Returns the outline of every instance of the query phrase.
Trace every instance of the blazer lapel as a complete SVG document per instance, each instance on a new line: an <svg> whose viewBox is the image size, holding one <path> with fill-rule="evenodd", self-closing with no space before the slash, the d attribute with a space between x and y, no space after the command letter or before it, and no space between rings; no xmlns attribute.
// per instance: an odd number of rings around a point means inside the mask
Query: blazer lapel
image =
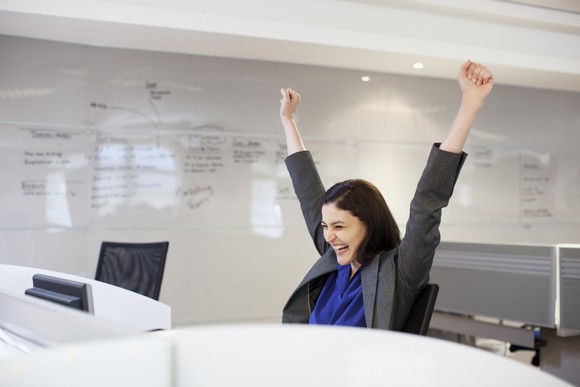
<svg viewBox="0 0 580 387"><path fill-rule="evenodd" d="M315 263L313 266L305 276L299 286L300 287L307 283L315 278L333 271L337 270L337 261L335 253L332 249L328 249Z"/></svg>
<svg viewBox="0 0 580 387"><path fill-rule="evenodd" d="M367 327L371 328L373 324L375 305L377 290L378 273L379 269L380 253L366 266L364 268L361 274L361 279L363 295L363 301L365 312L365 319Z"/></svg>

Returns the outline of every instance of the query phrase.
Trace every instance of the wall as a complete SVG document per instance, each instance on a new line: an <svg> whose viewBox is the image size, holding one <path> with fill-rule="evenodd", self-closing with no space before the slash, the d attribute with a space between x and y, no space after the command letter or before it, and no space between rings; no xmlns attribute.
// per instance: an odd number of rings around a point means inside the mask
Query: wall
<svg viewBox="0 0 580 387"><path fill-rule="evenodd" d="M402 229L407 218L408 206L431 143L442 139L453 118L461 96L454 81L285 64L81 46L5 36L0 36L0 162L3 168L0 192L0 263L33 266L93 277L102 240L147 241L170 240L170 246L161 300L172 306L175 325L221 321L278 321L285 300L316 257L301 220L300 213L283 162L285 148L278 116L281 87L295 87L304 96L297 121L327 184L350 177L368 178L381 188ZM443 240L455 241L530 243L580 243L580 224L580 94L503 86L499 79L470 136L466 151L470 154L449 207L444 210ZM371 82L361 82L360 75L371 75Z"/></svg>

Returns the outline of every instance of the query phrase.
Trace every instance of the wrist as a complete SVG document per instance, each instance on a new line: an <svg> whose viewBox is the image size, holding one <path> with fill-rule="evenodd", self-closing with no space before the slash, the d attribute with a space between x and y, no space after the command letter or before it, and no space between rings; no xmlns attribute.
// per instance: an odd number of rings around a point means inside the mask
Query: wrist
<svg viewBox="0 0 580 387"><path fill-rule="evenodd" d="M461 104L461 109L466 109L478 112L483 106L484 104L484 100L486 99L476 96L465 95L462 97Z"/></svg>
<svg viewBox="0 0 580 387"><path fill-rule="evenodd" d="M285 114L281 113L280 116L281 119L283 123L293 123L294 121L294 115L292 114Z"/></svg>

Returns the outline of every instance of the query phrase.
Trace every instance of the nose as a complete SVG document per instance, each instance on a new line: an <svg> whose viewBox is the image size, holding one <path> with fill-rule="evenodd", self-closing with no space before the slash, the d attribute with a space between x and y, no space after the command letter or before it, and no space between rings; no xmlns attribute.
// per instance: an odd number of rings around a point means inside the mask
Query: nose
<svg viewBox="0 0 580 387"><path fill-rule="evenodd" d="M335 233L330 231L327 228L324 232L324 235L326 242L330 243L335 237Z"/></svg>

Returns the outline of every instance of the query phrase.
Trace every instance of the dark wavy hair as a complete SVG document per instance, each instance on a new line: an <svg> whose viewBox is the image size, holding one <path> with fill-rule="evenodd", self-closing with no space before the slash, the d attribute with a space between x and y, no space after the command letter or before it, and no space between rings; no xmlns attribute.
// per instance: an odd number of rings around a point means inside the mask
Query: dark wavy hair
<svg viewBox="0 0 580 387"><path fill-rule="evenodd" d="M362 265L367 265L379 252L391 250L401 243L400 231L392 214L384 198L378 189L370 182L360 179L351 179L337 183L328 189L323 197L322 204L334 204L337 208L348 211L362 221L366 228L366 234L356 253L356 260Z"/></svg>

